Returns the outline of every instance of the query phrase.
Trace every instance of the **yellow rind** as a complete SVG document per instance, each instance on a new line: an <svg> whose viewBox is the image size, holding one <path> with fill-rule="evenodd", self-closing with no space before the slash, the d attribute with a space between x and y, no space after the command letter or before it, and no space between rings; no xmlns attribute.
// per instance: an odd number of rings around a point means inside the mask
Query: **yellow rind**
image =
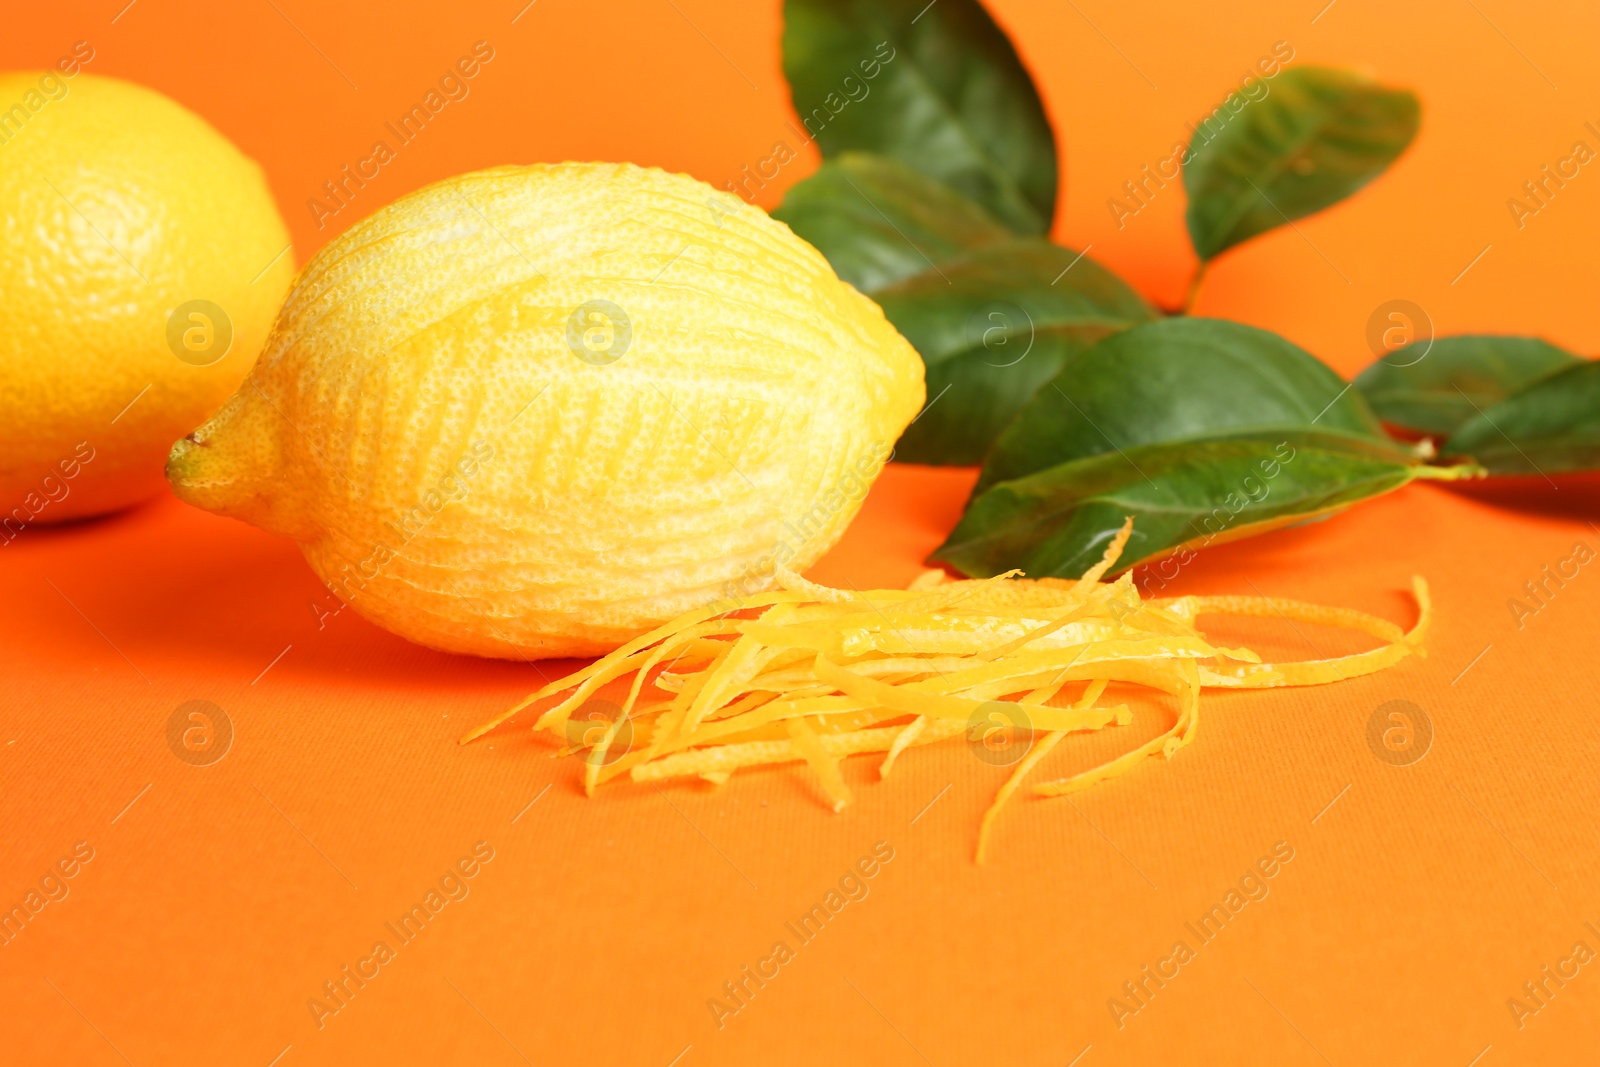
<svg viewBox="0 0 1600 1067"><path fill-rule="evenodd" d="M566 717L609 685L633 675L627 699L639 744L601 771L617 726L606 733L607 752L588 759L585 790L624 773L637 782L696 776L719 784L740 768L803 760L813 769L830 807L837 812L851 800L839 766L850 755L883 751L882 778L905 750L964 734L982 763L1009 762L1012 770L980 823L976 859L984 862L1000 810L1068 733L1131 723L1127 704L1100 705L1109 684L1137 686L1175 697L1175 719L1158 735L1089 770L1031 786L1035 796L1064 796L1127 773L1154 755L1171 758L1197 735L1202 689L1322 684L1381 669L1413 653L1420 655L1433 612L1427 585L1419 576L1412 583L1420 614L1410 631L1365 613L1274 598L1196 596L1141 602L1128 576L1114 582L1043 580L935 582L921 576L910 590L835 590L778 569L784 592L768 594L757 622L747 609L712 623L705 611L687 614L542 690L517 707L569 692L541 715L534 729L560 733ZM1308 662L1267 663L1251 650L1222 648L1207 641L1194 622L1207 613L1262 616L1355 629L1384 643L1369 651ZM993 758L992 735L999 728L1011 739L1041 731L1045 735L1011 760ZM854 638L879 630L903 636L891 651ZM1126 525L1092 574L1105 574L1126 542ZM645 685L676 696L643 709L636 702ZM1083 684L1064 706L1053 703L1065 686ZM926 637L922 644L904 637L902 625ZM657 666L674 649L671 671Z"/></svg>
<svg viewBox="0 0 1600 1067"><path fill-rule="evenodd" d="M491 169L435 184L392 203L333 241L300 274L252 375L221 412L175 451L170 472L177 493L197 504L293 538L332 593L381 626L431 648L513 659L603 654L678 614L708 605L726 611L771 586L775 561L804 569L836 541L924 396L921 360L872 302L838 279L821 255L761 210L686 176L624 164L570 163ZM632 338L613 362L594 362L595 347L568 345L568 320L592 300L623 308Z"/></svg>
<svg viewBox="0 0 1600 1067"><path fill-rule="evenodd" d="M0 74L0 295L0 508L11 536L32 524L60 522L113 511L164 492L163 467L175 439L218 410L243 379L263 344L295 270L289 234L261 168L201 117L153 89L81 70L72 77L37 71ZM169 341L169 316L198 299L220 308L232 330L231 344L222 348L223 323L210 313L212 350L182 348L191 308L176 317L178 350Z"/></svg>

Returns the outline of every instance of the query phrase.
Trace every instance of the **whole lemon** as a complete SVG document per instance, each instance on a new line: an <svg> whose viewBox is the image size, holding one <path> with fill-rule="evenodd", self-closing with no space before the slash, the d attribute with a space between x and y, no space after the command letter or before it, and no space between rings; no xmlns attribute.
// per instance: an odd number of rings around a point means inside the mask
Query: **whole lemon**
<svg viewBox="0 0 1600 1067"><path fill-rule="evenodd" d="M173 439L216 410L249 370L294 272L288 234L259 167L199 117L159 93L118 79L50 72L0 74L0 430L0 506L6 543L28 526L114 511L162 491L162 466Z"/></svg>
<svg viewBox="0 0 1600 1067"><path fill-rule="evenodd" d="M380 210L328 245L299 276L252 374L218 414L173 447L167 473L181 499L291 537L338 600L387 629L431 648L505 658L597 654L697 605L735 606L770 583L775 562L801 570L836 541L924 397L921 360L872 302L838 279L819 253L761 210L689 177L625 164L571 163L490 169L430 186ZM340 606L312 605L319 617Z"/></svg>

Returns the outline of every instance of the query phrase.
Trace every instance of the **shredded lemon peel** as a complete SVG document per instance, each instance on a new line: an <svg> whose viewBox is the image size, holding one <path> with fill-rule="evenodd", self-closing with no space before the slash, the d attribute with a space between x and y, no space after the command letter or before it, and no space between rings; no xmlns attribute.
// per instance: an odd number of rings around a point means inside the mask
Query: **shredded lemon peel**
<svg viewBox="0 0 1600 1067"><path fill-rule="evenodd" d="M1000 811L1069 733L1098 731L1133 721L1127 704L1102 702L1108 685L1135 686L1175 698L1177 714L1164 732L1095 767L1030 786L1034 796L1064 796L1123 775L1157 754L1169 759L1197 735L1202 689L1321 685L1385 669L1422 648L1433 614L1425 579L1412 578L1419 617L1409 630L1365 612L1269 597L1195 596L1141 600L1129 574L1103 583L1132 534L1131 517L1107 543L1103 558L1078 579L1025 579L1016 571L986 579L953 579L938 569L922 573L904 590L835 590L777 566L773 591L688 612L541 689L461 739L471 742L540 700L567 694L540 714L532 729L557 736L565 753L582 754L584 792L624 775L639 783L695 777L720 787L736 770L802 761L812 770L830 809L840 811L854 800L841 768L850 756L882 752L879 776L886 779L904 752L964 735L981 757L1002 720L1031 741L1020 752L984 760L1010 769L979 825L976 858L982 864ZM1206 615L1258 616L1357 630L1383 643L1369 651L1305 661L1267 662L1249 649L1215 646L1196 625ZM626 697L606 726L573 738L568 719L598 692L632 674Z"/></svg>

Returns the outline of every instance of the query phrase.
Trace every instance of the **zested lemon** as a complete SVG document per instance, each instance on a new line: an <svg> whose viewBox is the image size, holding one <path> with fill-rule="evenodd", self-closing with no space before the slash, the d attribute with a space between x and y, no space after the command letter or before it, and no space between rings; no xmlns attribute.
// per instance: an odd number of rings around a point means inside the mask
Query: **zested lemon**
<svg viewBox="0 0 1600 1067"><path fill-rule="evenodd" d="M299 276L250 377L218 414L172 448L167 475L183 500L293 538L329 589L365 617L411 640L440 649L506 658L599 654L688 609L716 604L731 608L771 583L775 562L799 571L834 544L924 396L921 359L871 302L836 277L822 255L760 210L688 177L624 164L568 164L494 168L427 187L377 212L326 247Z"/></svg>

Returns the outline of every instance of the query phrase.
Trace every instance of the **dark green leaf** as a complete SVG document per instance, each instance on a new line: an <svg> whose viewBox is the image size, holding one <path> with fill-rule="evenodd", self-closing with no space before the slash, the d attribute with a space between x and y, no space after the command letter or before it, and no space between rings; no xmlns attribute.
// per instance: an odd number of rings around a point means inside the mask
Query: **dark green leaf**
<svg viewBox="0 0 1600 1067"><path fill-rule="evenodd" d="M975 0L786 0L782 58L796 112L826 158L854 148L886 155L969 196L1019 232L1041 234L1049 230L1056 202L1057 174L1054 137L1033 83L1008 39Z"/></svg>
<svg viewBox="0 0 1600 1067"><path fill-rule="evenodd" d="M1186 219L1193 244L1202 261L1254 236L1334 204L1369 183L1404 151L1418 131L1420 111L1416 97L1407 90L1389 89L1352 72L1320 67L1289 68L1270 81L1254 81L1249 95L1237 91L1198 125L1182 170L1189 200Z"/></svg>
<svg viewBox="0 0 1600 1067"><path fill-rule="evenodd" d="M995 441L975 491L1073 460L1153 443L1272 428L1316 429L1382 438L1381 428L1359 395L1315 357L1275 334L1231 321L1180 317L1145 324L1107 338L1070 364L1035 396Z"/></svg>
<svg viewBox="0 0 1600 1067"><path fill-rule="evenodd" d="M904 433L895 447L897 461L941 465L974 465L980 463L993 441L1014 415L1063 367L1093 343L1070 335L1036 335L1025 360L1007 366L1005 349L993 351L977 347L926 368L927 397L934 402ZM1021 352L1029 349L1029 340L1024 334L1005 343ZM1016 316L998 301L994 314L1010 319Z"/></svg>
<svg viewBox="0 0 1600 1067"><path fill-rule="evenodd" d="M1443 448L1444 455L1473 457L1494 475L1542 475L1600 469L1600 363L1586 360L1546 377L1500 403L1475 415L1450 437Z"/></svg>
<svg viewBox="0 0 1600 1067"><path fill-rule="evenodd" d="M823 164L814 174L789 189L780 207L771 214L823 253L839 276L867 294L969 250L1016 236L981 207L944 184L923 176L888 157L849 151Z"/></svg>
<svg viewBox="0 0 1600 1067"><path fill-rule="evenodd" d="M1421 468L1411 454L1394 443L1352 435L1301 429L1138 446L1062 464L1019 479L998 483L976 497L947 541L931 556L970 576L989 576L1020 567L1030 576L1077 577L1102 557L1106 544L1130 514L1134 517L1133 534L1117 566L1121 569L1180 550L1246 536L1332 513L1358 501L1396 489L1418 476L1439 476L1439 468Z"/></svg>
<svg viewBox="0 0 1600 1067"><path fill-rule="evenodd" d="M1128 286L1088 257L1036 238L986 246L878 291L874 296L890 320L921 354L926 365L928 406L897 444L897 458L908 463L977 464L995 436L1044 382L1055 376L1066 362L1106 335L1152 319L1156 313Z"/></svg>
<svg viewBox="0 0 1600 1067"><path fill-rule="evenodd" d="M1540 379L1578 363L1578 358L1535 337L1472 335L1421 340L1397 349L1365 369L1354 381L1379 417L1391 424L1421 434L1447 436L1483 410L1488 409Z"/></svg>

